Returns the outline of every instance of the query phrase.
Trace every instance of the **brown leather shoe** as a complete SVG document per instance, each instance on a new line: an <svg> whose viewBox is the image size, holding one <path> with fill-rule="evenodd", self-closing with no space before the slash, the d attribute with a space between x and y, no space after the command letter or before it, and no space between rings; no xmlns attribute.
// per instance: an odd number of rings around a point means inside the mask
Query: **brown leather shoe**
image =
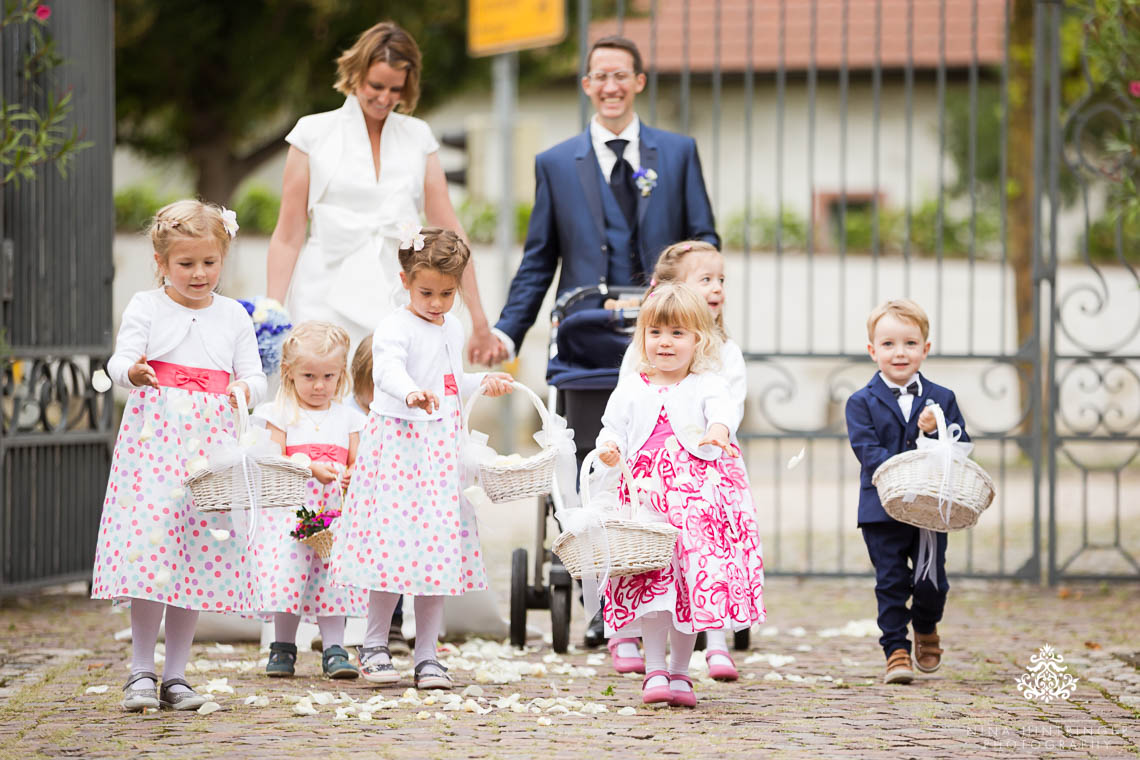
<svg viewBox="0 0 1140 760"><path fill-rule="evenodd" d="M922 673L932 673L938 670L941 664L941 657L944 651L940 647L940 638L936 631L928 634L922 634L915 631L915 665Z"/></svg>
<svg viewBox="0 0 1140 760"><path fill-rule="evenodd" d="M884 684L909 684L915 677L912 668L910 655L906 649L901 648L892 651L888 657L884 679Z"/></svg>

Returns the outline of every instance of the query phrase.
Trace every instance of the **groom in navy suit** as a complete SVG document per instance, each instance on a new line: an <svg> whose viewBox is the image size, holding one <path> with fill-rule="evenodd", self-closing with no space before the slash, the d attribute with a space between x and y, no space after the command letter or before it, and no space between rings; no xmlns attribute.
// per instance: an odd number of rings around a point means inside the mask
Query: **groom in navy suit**
<svg viewBox="0 0 1140 760"><path fill-rule="evenodd" d="M536 318L559 263L562 267L557 294L585 285L646 285L662 249L679 240L700 239L720 247L694 139L643 125L634 110L634 100L647 84L640 54L633 41L616 36L599 39L590 50L582 86L597 111L586 131L539 154L535 160L536 190L522 261L511 283L507 301L493 331L502 345L494 361L512 357Z"/></svg>

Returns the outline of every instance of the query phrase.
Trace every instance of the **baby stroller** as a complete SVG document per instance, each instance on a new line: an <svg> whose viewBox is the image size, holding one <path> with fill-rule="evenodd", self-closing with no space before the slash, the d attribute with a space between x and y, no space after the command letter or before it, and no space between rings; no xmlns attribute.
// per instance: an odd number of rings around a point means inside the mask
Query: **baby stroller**
<svg viewBox="0 0 1140 760"><path fill-rule="evenodd" d="M547 381L549 388L547 405L550 410L563 416L573 430L579 469L585 456L592 448L601 427L601 418L610 394L617 383L621 361L636 323L637 309L606 309L601 307L605 299L640 297L644 288L629 286L611 288L605 282L568 291L558 298L552 312ZM547 545L547 518L561 507L561 498L555 493L538 499L538 524L533 551L533 577L528 570L528 550L520 547L512 552L510 607L510 639L513 646L524 647L526 638L526 618L528 609L551 609L553 648L557 653L564 653L568 649L571 612L575 592L572 578ZM551 564L544 583L544 569L547 562Z"/></svg>

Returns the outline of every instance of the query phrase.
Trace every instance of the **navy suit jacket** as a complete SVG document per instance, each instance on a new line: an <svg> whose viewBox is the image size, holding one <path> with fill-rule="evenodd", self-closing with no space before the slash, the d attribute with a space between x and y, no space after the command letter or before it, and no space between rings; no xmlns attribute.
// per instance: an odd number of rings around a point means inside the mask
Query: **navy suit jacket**
<svg viewBox="0 0 1140 760"><path fill-rule="evenodd" d="M876 487L870 481L877 468L892 456L915 448L919 432L917 421L929 398L942 408L948 426L957 422L962 428L961 441L970 441L953 391L930 381L920 373L923 394L914 400L909 421L905 421L897 399L876 371L868 384L851 395L846 404L847 431L852 448L861 465L858 524L895 521L883 509Z"/></svg>
<svg viewBox="0 0 1140 760"><path fill-rule="evenodd" d="M535 320L560 261L562 267L557 289L559 295L576 287L599 284L606 277L608 256L598 163L588 130L537 155L535 163L536 191L521 263L514 277L496 328L511 337L517 349ZM720 248L695 142L693 138L641 125L639 136L641 167L657 171L657 183L648 196L638 195L638 248L643 272L651 273L663 248L684 239L700 239Z"/></svg>

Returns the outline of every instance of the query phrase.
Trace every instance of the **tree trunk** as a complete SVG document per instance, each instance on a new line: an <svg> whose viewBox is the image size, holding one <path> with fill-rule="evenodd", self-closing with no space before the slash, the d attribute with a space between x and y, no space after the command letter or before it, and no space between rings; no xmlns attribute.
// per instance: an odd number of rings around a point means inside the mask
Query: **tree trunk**
<svg viewBox="0 0 1140 760"><path fill-rule="evenodd" d="M1034 171L1034 123L1033 74L1035 62L1034 29L1035 0L1015 0L1012 10L1010 37L1009 106L1007 144L1008 177L1005 190L1007 194L1007 240L1010 264L1013 270L1015 286L1015 305L1018 348L1024 348L1032 338L1036 316L1034 310L1033 256L1034 215L1033 210L1035 180ZM1018 362L1020 397L1027 406L1033 383L1041 378L1035 377L1033 360ZM1030 346L1033 351L1039 352L1042 346ZM1031 421L1030 416L1026 421L1026 429Z"/></svg>
<svg viewBox="0 0 1140 760"><path fill-rule="evenodd" d="M237 176L234 170L236 164L226 144L220 140L198 145L190 151L190 161L196 172L196 191L201 200L231 207L233 193L243 176Z"/></svg>

